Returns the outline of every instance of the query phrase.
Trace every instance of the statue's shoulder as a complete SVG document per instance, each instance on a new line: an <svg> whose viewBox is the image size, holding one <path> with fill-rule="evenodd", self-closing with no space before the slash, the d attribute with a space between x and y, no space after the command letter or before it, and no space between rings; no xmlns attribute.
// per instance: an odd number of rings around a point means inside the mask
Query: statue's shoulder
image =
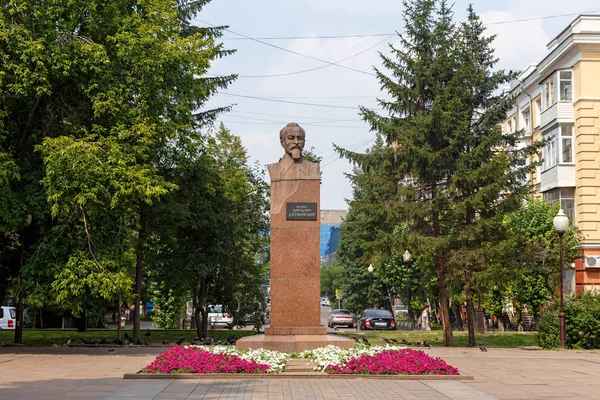
<svg viewBox="0 0 600 400"><path fill-rule="evenodd" d="M308 174L308 179L320 179L320 163L317 162L313 162L306 160L306 162L308 166L309 173Z"/></svg>
<svg viewBox="0 0 600 400"><path fill-rule="evenodd" d="M281 171L281 165L278 161L277 163L268 164L267 166L269 173L269 174L271 181L276 181L280 179Z"/></svg>

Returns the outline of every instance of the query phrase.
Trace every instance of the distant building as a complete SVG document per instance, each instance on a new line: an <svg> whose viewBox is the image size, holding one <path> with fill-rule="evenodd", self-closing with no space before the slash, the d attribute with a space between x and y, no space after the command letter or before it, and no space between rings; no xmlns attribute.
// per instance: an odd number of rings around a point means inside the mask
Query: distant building
<svg viewBox="0 0 600 400"><path fill-rule="evenodd" d="M334 262L335 258L335 252L339 246L341 225L347 214L347 210L321 210L320 233L320 247L321 265L328 265Z"/></svg>
<svg viewBox="0 0 600 400"><path fill-rule="evenodd" d="M579 293L585 290L600 289L600 36L600 15L580 15L547 45L548 55L537 64L529 65L511 85L511 93L515 98L515 105L502 126L505 133L523 130L521 146L543 137L548 142L540 153L528 160L522 159L523 164L543 159L543 163L527 179L534 185L535 194L552 203L559 203L573 225L578 226L584 236L583 247L584 258L575 261L575 270L566 270L565 283L569 292L574 289Z"/></svg>

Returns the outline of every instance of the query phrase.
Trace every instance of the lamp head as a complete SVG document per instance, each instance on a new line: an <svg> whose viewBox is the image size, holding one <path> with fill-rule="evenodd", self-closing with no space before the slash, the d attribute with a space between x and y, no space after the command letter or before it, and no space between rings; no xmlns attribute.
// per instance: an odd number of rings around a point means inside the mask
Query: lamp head
<svg viewBox="0 0 600 400"><path fill-rule="evenodd" d="M411 260L411 255L408 250L406 250L403 255L403 259L405 263L409 263Z"/></svg>
<svg viewBox="0 0 600 400"><path fill-rule="evenodd" d="M373 273L374 269L374 268L371 263L368 267L368 271L369 273Z"/></svg>
<svg viewBox="0 0 600 400"><path fill-rule="evenodd" d="M565 233L569 226L569 220L568 216L565 215L562 208L561 208L556 216L554 217L553 222L554 227L557 233L561 236Z"/></svg>

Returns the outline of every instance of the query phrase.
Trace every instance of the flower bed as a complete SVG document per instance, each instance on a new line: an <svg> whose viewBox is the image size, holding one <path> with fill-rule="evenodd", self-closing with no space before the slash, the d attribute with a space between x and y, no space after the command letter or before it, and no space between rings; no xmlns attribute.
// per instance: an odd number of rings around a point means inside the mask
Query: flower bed
<svg viewBox="0 0 600 400"><path fill-rule="evenodd" d="M274 366L257 360L265 358L264 351L260 356L256 354L236 354L235 348L230 351L216 347L210 348L204 348L200 346L175 346L162 353L151 363L140 372L145 373L164 373L168 374L177 373L195 373L199 374L212 373L239 373L262 374L270 372L277 372L282 369L285 362L283 364L275 362Z"/></svg>
<svg viewBox="0 0 600 400"><path fill-rule="evenodd" d="M458 370L438 358L431 357L422 351L409 349L398 346L366 346L359 343L354 349L343 349L333 346L303 352L299 356L309 358L316 365L315 369L330 374L378 374L443 375L459 375Z"/></svg>
<svg viewBox="0 0 600 400"><path fill-rule="evenodd" d="M396 346L366 346L358 344L355 349L343 349L333 346L329 346L296 354L289 354L265 349L249 350L238 350L231 346L175 346L162 353L140 372L150 374L162 373L169 374L243 373L252 374L280 373L289 359L293 357L309 358L316 365L315 370L333 374L410 375L459 375L458 370L438 358L431 357L422 351Z"/></svg>
<svg viewBox="0 0 600 400"><path fill-rule="evenodd" d="M431 357L420 350L402 349L400 350L385 350L372 355L368 354L364 354L348 360L345 364L329 365L323 370L329 374L365 374L388 375L459 375L458 369L449 365L444 361L438 358Z"/></svg>

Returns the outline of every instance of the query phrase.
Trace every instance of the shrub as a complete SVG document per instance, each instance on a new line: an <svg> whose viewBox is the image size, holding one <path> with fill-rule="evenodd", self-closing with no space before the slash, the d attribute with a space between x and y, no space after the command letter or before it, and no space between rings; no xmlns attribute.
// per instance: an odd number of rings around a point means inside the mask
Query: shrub
<svg viewBox="0 0 600 400"><path fill-rule="evenodd" d="M587 292L577 297L567 297L565 300L566 330L566 344L568 348L581 349L600 349L600 294ZM544 348L557 348L559 345L559 334L558 305L556 304L542 316L540 323L538 341L539 345Z"/></svg>

